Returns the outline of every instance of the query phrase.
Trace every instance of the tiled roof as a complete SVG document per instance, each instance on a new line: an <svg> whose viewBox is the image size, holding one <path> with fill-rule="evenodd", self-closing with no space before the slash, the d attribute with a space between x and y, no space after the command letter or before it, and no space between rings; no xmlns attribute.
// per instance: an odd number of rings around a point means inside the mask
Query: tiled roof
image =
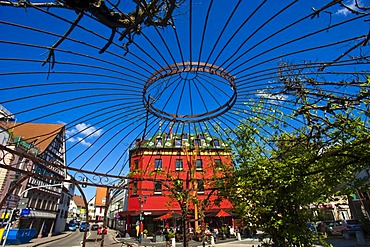
<svg viewBox="0 0 370 247"><path fill-rule="evenodd" d="M77 195L74 195L73 198L73 200L78 207L86 208L85 204L82 197Z"/></svg>
<svg viewBox="0 0 370 247"><path fill-rule="evenodd" d="M14 123L10 122L6 125L8 130L12 131L15 138L21 136L23 140L29 143L33 143L34 146L42 152L44 151L60 132L64 126L63 124L54 124L32 123Z"/></svg>
<svg viewBox="0 0 370 247"><path fill-rule="evenodd" d="M97 187L96 191L95 202L95 206L99 206L101 207L106 205L106 203L103 203L103 199L106 198L107 188L103 187Z"/></svg>

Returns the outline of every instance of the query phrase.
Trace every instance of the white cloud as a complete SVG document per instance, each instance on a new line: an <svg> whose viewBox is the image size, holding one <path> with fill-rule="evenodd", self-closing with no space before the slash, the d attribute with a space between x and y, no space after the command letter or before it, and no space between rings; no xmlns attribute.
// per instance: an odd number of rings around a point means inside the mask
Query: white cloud
<svg viewBox="0 0 370 247"><path fill-rule="evenodd" d="M92 143L88 142L82 138L79 137L77 138L79 143L85 146L91 146L91 144Z"/></svg>
<svg viewBox="0 0 370 247"><path fill-rule="evenodd" d="M97 129L93 126L89 124L81 123L68 130L67 128L66 133L67 141L70 142L74 143L78 142L83 145L86 146L91 146L91 143L85 140L95 137L99 137L102 134L103 130L101 129Z"/></svg>
<svg viewBox="0 0 370 247"><path fill-rule="evenodd" d="M73 143L79 141L75 138L69 138L68 134L67 136L67 142L72 142Z"/></svg>
<svg viewBox="0 0 370 247"><path fill-rule="evenodd" d="M285 100L287 100L288 97L286 95L280 94L274 94L266 93L262 91L258 91L257 97L258 96L265 99L269 100L270 103L277 104L283 104Z"/></svg>
<svg viewBox="0 0 370 247"><path fill-rule="evenodd" d="M102 133L102 129L98 129L98 131L95 127L88 124L87 125L84 123L80 123L82 124L77 124L75 127L79 133L80 133L85 136L88 136L88 138L93 137L97 137L101 135Z"/></svg>
<svg viewBox="0 0 370 247"><path fill-rule="evenodd" d="M356 6L356 0L350 0L345 3L345 5L349 7L350 9L359 10ZM342 8L340 9L335 13L338 15L342 15L346 16L352 12L346 8ZM361 0L358 0L358 5L360 5L361 7L362 3L361 5Z"/></svg>

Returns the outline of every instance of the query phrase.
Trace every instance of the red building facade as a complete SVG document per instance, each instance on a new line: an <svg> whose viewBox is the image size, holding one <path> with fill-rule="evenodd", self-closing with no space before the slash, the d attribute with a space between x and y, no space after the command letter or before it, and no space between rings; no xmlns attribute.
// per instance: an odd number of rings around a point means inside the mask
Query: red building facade
<svg viewBox="0 0 370 247"><path fill-rule="evenodd" d="M222 209L231 211L232 206L228 200L219 198L214 182L223 175L223 170L232 166L231 153L230 148L221 140L206 134L195 135L183 134L160 133L147 140L137 140L135 147L130 152L130 176L134 179L130 181L128 197L128 215L130 215L128 222L133 233L135 226L140 220L140 214L146 229L150 232L156 230L156 223L155 219L169 212L175 212L181 215L181 210L179 202L173 198L173 191L174 181L181 181L181 185L182 189L197 198L198 203L190 203L189 208L195 218L200 219L208 214ZM203 204L207 202L203 209L196 205ZM197 217L193 214L200 215Z"/></svg>

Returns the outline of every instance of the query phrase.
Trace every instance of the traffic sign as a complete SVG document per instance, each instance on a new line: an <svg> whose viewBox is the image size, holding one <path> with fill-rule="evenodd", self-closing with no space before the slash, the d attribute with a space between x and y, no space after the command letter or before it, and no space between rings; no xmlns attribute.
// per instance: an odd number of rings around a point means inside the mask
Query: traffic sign
<svg viewBox="0 0 370 247"><path fill-rule="evenodd" d="M28 216L30 213L30 209L28 208L23 208L20 213L20 216Z"/></svg>

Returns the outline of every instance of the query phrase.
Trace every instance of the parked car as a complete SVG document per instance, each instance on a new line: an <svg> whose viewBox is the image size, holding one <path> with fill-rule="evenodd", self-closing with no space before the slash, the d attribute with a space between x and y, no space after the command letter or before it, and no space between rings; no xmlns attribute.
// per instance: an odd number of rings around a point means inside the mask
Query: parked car
<svg viewBox="0 0 370 247"><path fill-rule="evenodd" d="M91 230L98 230L99 226L99 225L95 223L95 225L94 223L91 227Z"/></svg>
<svg viewBox="0 0 370 247"><path fill-rule="evenodd" d="M107 228L102 226L100 226L97 231L98 236L99 235L103 234L107 234Z"/></svg>
<svg viewBox="0 0 370 247"><path fill-rule="evenodd" d="M345 220L343 221L343 225L347 227L346 228L347 232L351 235L355 235L356 233L356 231L362 231L362 229L361 222L358 220L351 219L349 220Z"/></svg>
<svg viewBox="0 0 370 247"><path fill-rule="evenodd" d="M355 231L360 231L362 230L361 223L359 220L355 220L351 219L352 220L337 220L332 222L328 225L329 227L329 233L332 235L342 235L346 232L351 235L353 235L357 232Z"/></svg>
<svg viewBox="0 0 370 247"><path fill-rule="evenodd" d="M80 228L78 229L82 232L83 231L85 231L85 228L88 232L90 229L90 224L88 224L88 223L84 221L80 223Z"/></svg>
<svg viewBox="0 0 370 247"><path fill-rule="evenodd" d="M77 227L78 226L74 223L70 223L68 226L68 229L71 231L76 231Z"/></svg>

